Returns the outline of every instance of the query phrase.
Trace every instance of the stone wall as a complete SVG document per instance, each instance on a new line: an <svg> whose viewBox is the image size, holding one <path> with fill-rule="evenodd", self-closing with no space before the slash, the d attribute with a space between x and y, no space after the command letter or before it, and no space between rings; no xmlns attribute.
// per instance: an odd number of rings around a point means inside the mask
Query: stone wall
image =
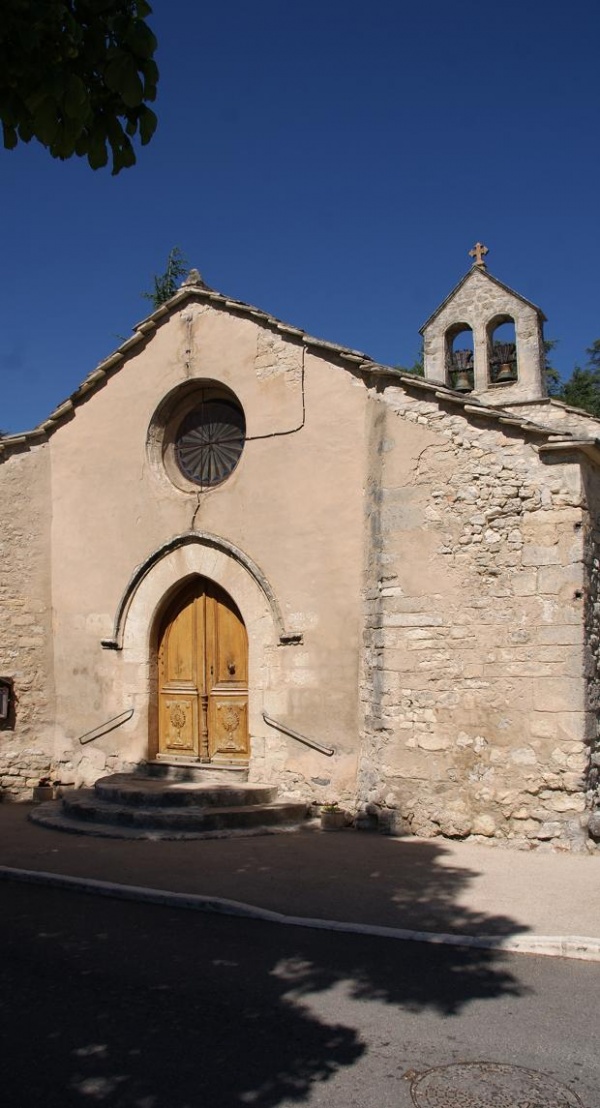
<svg viewBox="0 0 600 1108"><path fill-rule="evenodd" d="M14 709L7 723L0 726L0 795L7 799L30 799L32 786L52 769L52 738L54 707L54 692L52 680L52 639L49 566L50 484L48 446L42 445L0 460L0 516L2 523L0 534L0 676L10 678L14 683Z"/></svg>
<svg viewBox="0 0 600 1108"><path fill-rule="evenodd" d="M600 711L600 494L596 473L587 463L584 469L584 481L588 510L584 539L584 553L586 573L586 601L585 612L586 634L586 667L589 719L589 734L590 756L587 779L587 799L590 811L589 832L595 841L600 842L600 733L599 729Z"/></svg>
<svg viewBox="0 0 600 1108"><path fill-rule="evenodd" d="M365 571L365 649L361 689L365 718L358 788L358 803L394 809L397 827L422 835L478 836L527 845L552 842L565 848L584 849L587 821L584 776L590 761L587 740L590 728L584 654L583 502L579 464L544 465L532 444L490 422L468 420L452 411L391 388L372 401L370 467L366 512L373 547ZM416 453L415 429L429 436Z"/></svg>
<svg viewBox="0 0 600 1108"><path fill-rule="evenodd" d="M474 363L474 394L485 403L505 405L512 402L526 401L545 396L546 390L543 369L545 361L542 330L543 317L539 310L478 266L475 265L423 328L425 377L431 380L449 383L447 365L447 346L457 328L466 325L472 330ZM512 319L515 326L518 379L512 383L493 384L491 379L490 344L494 328L498 323Z"/></svg>
<svg viewBox="0 0 600 1108"><path fill-rule="evenodd" d="M563 434L571 434L575 437L586 438L600 436L600 420L582 410L573 408L553 398L545 398L535 402L521 403L515 402L501 405L524 419L531 420L545 427L550 427Z"/></svg>

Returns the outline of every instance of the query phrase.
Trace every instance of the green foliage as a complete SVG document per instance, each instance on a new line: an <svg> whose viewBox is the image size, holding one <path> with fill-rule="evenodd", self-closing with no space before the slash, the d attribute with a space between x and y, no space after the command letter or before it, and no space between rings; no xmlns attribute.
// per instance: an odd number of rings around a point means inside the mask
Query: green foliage
<svg viewBox="0 0 600 1108"><path fill-rule="evenodd" d="M562 384L559 372L551 365L550 361L552 353L556 348L559 340L555 339L544 339L545 365L545 370L546 384L549 396L559 396L562 388Z"/></svg>
<svg viewBox="0 0 600 1108"><path fill-rule="evenodd" d="M150 141L157 125L156 115L147 105L155 99L159 72L153 56L158 42L145 20L153 11L146 0L4 0L0 25L0 113L5 148L10 149L35 137L55 158L86 157L92 169L106 166L111 152L113 176L137 161L131 139L138 135L143 146Z"/></svg>
<svg viewBox="0 0 600 1108"><path fill-rule="evenodd" d="M586 353L588 356L588 369L591 368L600 369L600 339L596 339L590 347L586 348Z"/></svg>
<svg viewBox="0 0 600 1108"><path fill-rule="evenodd" d="M178 288L180 280L187 274L189 266L179 247L174 247L169 254L165 273L153 276L153 291L141 293L143 297L151 301L155 309L167 301L174 295Z"/></svg>
<svg viewBox="0 0 600 1108"><path fill-rule="evenodd" d="M546 371L552 373L558 383L558 387L554 387L554 380L551 388L549 383L549 393L570 406L582 409L595 417L600 418L600 339L596 339L586 350L588 358L585 368L576 366L570 378L562 384L555 370ZM555 341L552 346L556 345Z"/></svg>
<svg viewBox="0 0 600 1108"><path fill-rule="evenodd" d="M581 408L596 417L600 418L600 365L590 365L584 369L576 367L568 381L562 387L559 398L567 404L574 407Z"/></svg>
<svg viewBox="0 0 600 1108"><path fill-rule="evenodd" d="M420 377L424 377L424 353L423 346L422 343L414 362L410 367L408 367L397 365L393 367L403 372L411 373Z"/></svg>

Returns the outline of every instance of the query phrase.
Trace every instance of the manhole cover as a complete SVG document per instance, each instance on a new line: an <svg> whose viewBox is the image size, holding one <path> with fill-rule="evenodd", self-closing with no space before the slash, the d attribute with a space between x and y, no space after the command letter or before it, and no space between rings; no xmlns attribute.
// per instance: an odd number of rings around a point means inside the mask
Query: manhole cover
<svg viewBox="0 0 600 1108"><path fill-rule="evenodd" d="M582 1108L582 1103L577 1095L564 1086L542 1073L510 1065L491 1063L461 1063L432 1069L414 1079L411 1085L411 1095L417 1108Z"/></svg>

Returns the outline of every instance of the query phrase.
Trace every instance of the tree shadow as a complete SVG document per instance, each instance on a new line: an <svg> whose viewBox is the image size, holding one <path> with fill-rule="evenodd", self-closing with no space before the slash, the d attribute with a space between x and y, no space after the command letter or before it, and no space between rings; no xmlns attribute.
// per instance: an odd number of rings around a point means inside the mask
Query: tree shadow
<svg viewBox="0 0 600 1108"><path fill-rule="evenodd" d="M307 1100L315 1086L329 1082L339 1070L355 1065L368 1049L357 1027L317 1017L308 1000L342 985L353 998L392 1005L412 1012L432 1009L451 1018L472 1001L523 995L523 988L504 966L501 952L409 944L375 937L337 933L108 899L63 890L8 883L3 887L5 909L0 923L2 1042L0 1077L7 1102L24 1106L42 1103L51 1108L99 1104L112 1108L190 1108L203 1104L236 1108L253 1103L265 1108Z"/></svg>

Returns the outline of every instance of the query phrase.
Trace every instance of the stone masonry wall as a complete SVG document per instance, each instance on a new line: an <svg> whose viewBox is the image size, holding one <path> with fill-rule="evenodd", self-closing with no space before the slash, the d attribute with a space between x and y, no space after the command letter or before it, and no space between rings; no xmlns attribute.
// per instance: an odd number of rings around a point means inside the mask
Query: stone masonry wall
<svg viewBox="0 0 600 1108"><path fill-rule="evenodd" d="M587 799L590 809L589 832L594 841L600 842L600 491L598 484L597 473L587 463L584 468L584 484L588 509L587 524L584 537L584 552L586 575L586 670L588 693L588 703L591 715L589 732L590 752L589 770L587 780Z"/></svg>
<svg viewBox="0 0 600 1108"><path fill-rule="evenodd" d="M537 403L513 403L503 404L507 409L524 419L531 420L545 427L550 427L562 434L570 434L578 438L600 437L600 420L581 410L573 408L553 398L540 399Z"/></svg>
<svg viewBox="0 0 600 1108"><path fill-rule="evenodd" d="M42 446L15 454L0 461L0 664L0 676L14 680L15 709L6 724L0 726L0 799L31 800L31 787L52 771L52 740L54 705L54 691L52 685L52 630L51 626L49 537L50 507L49 455L46 447Z"/></svg>
<svg viewBox="0 0 600 1108"><path fill-rule="evenodd" d="M490 422L473 420L392 387L372 402L370 426L370 472L366 502L369 553L365 573L365 647L361 691L365 718L358 786L358 805L395 813L396 826L420 835L477 836L528 846L551 843L563 849L587 849L586 775L589 768L588 736L595 725L584 672L584 505L579 464L543 465L533 445Z"/></svg>
<svg viewBox="0 0 600 1108"><path fill-rule="evenodd" d="M474 363L474 393L485 402L505 405L512 402L525 401L544 396L546 391L542 372L544 357L541 316L537 309L476 265L423 328L425 377L431 380L449 383L447 379L447 340L454 326L464 324L472 328ZM494 321L512 319L515 325L517 352L518 378L515 383L491 384L489 358L490 328Z"/></svg>

